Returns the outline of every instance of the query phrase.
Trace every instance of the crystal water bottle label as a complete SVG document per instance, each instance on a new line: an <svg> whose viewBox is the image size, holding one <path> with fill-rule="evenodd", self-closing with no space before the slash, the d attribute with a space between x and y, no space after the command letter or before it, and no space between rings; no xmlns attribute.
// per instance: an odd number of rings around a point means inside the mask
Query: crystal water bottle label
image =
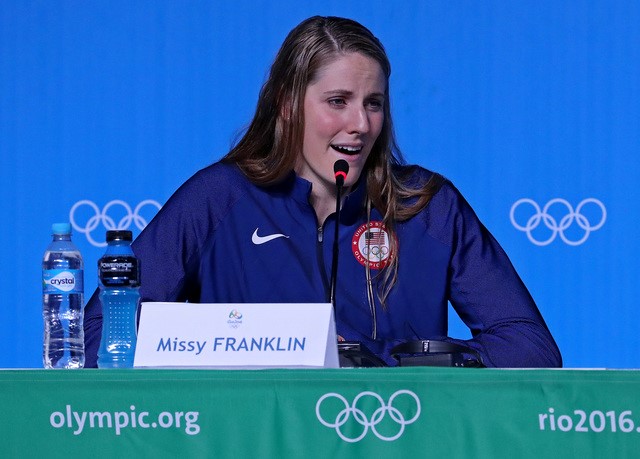
<svg viewBox="0 0 640 459"><path fill-rule="evenodd" d="M71 293L83 293L84 288L83 283L83 270L65 269L52 269L50 270L43 270L43 293L48 294Z"/></svg>

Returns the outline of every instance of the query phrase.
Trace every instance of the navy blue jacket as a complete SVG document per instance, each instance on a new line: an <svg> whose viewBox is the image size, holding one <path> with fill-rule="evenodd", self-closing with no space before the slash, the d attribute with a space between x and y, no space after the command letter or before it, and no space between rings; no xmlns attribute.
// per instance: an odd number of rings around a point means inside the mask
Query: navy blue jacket
<svg viewBox="0 0 640 459"><path fill-rule="evenodd" d="M399 266L398 277L383 309L376 294L374 310L370 307L367 295L365 268L366 257L376 266L388 257L388 235L375 225L383 219L377 211L372 210L373 227L366 231L366 221L364 184L360 184L346 199L341 210L339 270L335 296L337 333L347 340L360 341L389 364L396 362L388 353L393 345L412 339L445 339L471 346L479 352L488 367L561 367L560 353L533 300L502 248L483 225L456 188L446 180L426 208L410 220L397 224ZM331 268L335 215L330 216L320 228L309 200L311 184L293 174L280 185L262 188L249 182L236 166L217 163L198 172L179 188L135 241L133 247L142 264L141 301L182 301L212 303L326 302ZM86 367L95 366L102 321L100 303L95 293L85 308ZM471 330L473 339L463 341L447 338L448 301ZM416 180L428 179L431 173L419 167L410 170ZM379 270L372 269L375 294L380 281Z"/></svg>

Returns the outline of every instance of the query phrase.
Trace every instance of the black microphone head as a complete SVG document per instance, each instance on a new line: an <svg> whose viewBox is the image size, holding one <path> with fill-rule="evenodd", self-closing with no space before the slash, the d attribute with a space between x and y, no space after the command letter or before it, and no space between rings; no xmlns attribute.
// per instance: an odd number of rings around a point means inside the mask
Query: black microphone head
<svg viewBox="0 0 640 459"><path fill-rule="evenodd" d="M343 186L348 174L349 169L349 165L347 161L343 159L338 159L334 164L334 173L337 186Z"/></svg>

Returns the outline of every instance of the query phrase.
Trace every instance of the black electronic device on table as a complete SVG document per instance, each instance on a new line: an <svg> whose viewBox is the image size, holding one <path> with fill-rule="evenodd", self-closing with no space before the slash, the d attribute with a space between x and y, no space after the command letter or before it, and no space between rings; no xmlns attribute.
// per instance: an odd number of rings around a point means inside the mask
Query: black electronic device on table
<svg viewBox="0 0 640 459"><path fill-rule="evenodd" d="M391 349L391 356L398 361L398 366L423 366L484 368L481 357L477 351L467 346L450 342L434 340L413 340L397 345ZM373 367L384 367L388 366L385 362L361 343L356 341L343 341L338 343L338 350L340 367L346 368Z"/></svg>

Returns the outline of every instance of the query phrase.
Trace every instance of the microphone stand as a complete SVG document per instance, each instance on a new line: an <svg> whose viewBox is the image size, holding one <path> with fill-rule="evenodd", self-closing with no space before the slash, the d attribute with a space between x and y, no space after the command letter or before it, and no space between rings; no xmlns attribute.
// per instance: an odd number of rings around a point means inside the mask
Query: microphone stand
<svg viewBox="0 0 640 459"><path fill-rule="evenodd" d="M334 164L334 174L336 185L336 218L333 245L332 263L329 299L335 311L336 307L335 293L336 289L338 262L339 246L338 242L339 236L340 214L341 208L341 199L342 189L349 170L349 165L347 161L343 159L339 159Z"/></svg>
<svg viewBox="0 0 640 459"><path fill-rule="evenodd" d="M337 275L339 248L338 240L339 238L339 228L340 218L342 186L343 179L339 181L337 178L336 189L336 218L333 245L331 277L330 294L330 301L335 310L336 306L335 299L335 295Z"/></svg>

